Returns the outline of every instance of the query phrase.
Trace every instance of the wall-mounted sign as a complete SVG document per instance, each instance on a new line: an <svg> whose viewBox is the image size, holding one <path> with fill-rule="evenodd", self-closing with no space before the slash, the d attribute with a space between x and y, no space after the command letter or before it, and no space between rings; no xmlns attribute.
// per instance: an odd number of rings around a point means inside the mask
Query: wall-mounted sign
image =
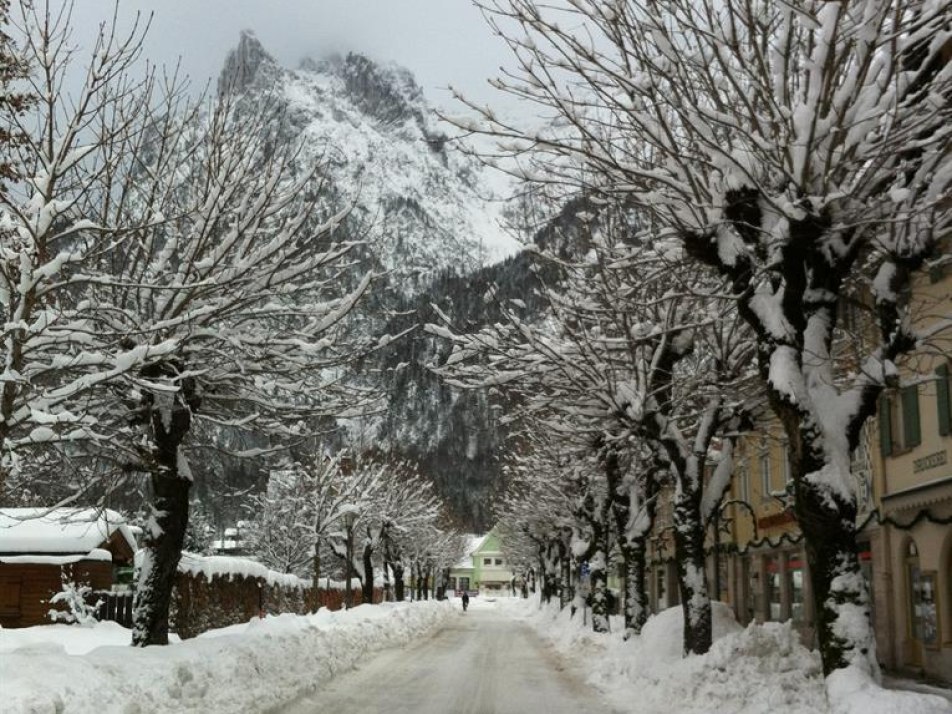
<svg viewBox="0 0 952 714"><path fill-rule="evenodd" d="M916 473L938 467L944 465L948 462L947 453L944 449L943 451L933 453L917 459L913 463L913 471Z"/></svg>

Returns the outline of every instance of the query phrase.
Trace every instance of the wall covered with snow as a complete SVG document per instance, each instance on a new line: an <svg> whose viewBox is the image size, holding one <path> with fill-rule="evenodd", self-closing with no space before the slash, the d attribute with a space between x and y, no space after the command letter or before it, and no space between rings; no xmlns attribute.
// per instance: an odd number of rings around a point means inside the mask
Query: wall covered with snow
<svg viewBox="0 0 952 714"><path fill-rule="evenodd" d="M173 594L171 618L173 630L183 639L189 639L209 630L245 622L262 612L272 615L287 613L300 615L315 612L321 607L333 610L339 610L343 604L343 583L332 581L316 593L312 588L312 581L273 571L250 559L223 556L201 556L185 552L179 565ZM382 602L382 591L375 587L374 602ZM354 585L354 601L360 600L359 585Z"/></svg>

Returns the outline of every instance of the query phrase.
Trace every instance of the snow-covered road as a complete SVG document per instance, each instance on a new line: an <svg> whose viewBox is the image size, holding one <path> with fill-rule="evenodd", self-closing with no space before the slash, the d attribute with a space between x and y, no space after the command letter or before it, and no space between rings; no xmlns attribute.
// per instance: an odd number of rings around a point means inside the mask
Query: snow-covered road
<svg viewBox="0 0 952 714"><path fill-rule="evenodd" d="M315 714L319 712L443 714L524 714L529 711L549 714L600 714L612 711L578 675L568 669L565 662L526 625L491 607L478 606L452 620L430 637L422 639L406 647L387 650L374 656L354 671L336 677L321 690L284 710L286 714Z"/></svg>

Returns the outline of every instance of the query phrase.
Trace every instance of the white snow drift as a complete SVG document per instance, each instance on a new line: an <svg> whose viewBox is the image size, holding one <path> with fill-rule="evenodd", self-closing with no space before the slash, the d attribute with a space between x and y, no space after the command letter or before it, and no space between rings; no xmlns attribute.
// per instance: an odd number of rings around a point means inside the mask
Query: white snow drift
<svg viewBox="0 0 952 714"><path fill-rule="evenodd" d="M424 635L456 612L448 602L433 601L360 606L348 611L322 611L309 616L279 615L205 633L198 638L166 647L131 648L129 632L112 623L101 623L94 628L54 626L0 631L0 712L13 714L65 712L72 714L115 712L126 714L174 712L229 713L269 711L308 694L340 671L350 669L378 649L399 645Z"/></svg>

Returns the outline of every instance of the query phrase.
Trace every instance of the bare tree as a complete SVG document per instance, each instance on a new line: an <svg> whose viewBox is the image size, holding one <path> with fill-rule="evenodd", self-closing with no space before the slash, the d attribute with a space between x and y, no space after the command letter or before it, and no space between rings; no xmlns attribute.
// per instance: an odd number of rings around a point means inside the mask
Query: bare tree
<svg viewBox="0 0 952 714"><path fill-rule="evenodd" d="M36 96L32 93L16 87L16 83L25 80L29 75L29 64L14 40L7 30L10 14L10 0L0 0L0 89L0 117L4 117L0 128L0 146L4 147L3 158L0 162L0 190L6 191L6 182L19 178L19 172L13 160L13 148L25 141L27 137L11 119L15 117L22 117L36 101Z"/></svg>
<svg viewBox="0 0 952 714"><path fill-rule="evenodd" d="M347 211L328 216L320 207L322 184L315 167L290 180L297 147L279 141L281 118L235 93L221 92L210 105L184 103L174 86L153 98L154 74L134 82L124 74L141 51L141 30L117 39L113 26L104 26L78 100L63 97L68 9L56 16L25 9L24 45L37 63L38 128L19 149L31 177L19 201L5 194L5 215L14 224L19 248L6 259L6 373L2 438L8 455L30 445L69 441L64 457L78 448L150 477L153 504L136 594L134 645L167 643L169 598L187 524L191 475L182 448L196 420L226 428L252 430L278 441L304 436L313 420L360 408L370 395L345 387L343 366L354 352L342 339L344 318L370 286L371 274L352 280L351 244L334 242L332 235Z"/></svg>
<svg viewBox="0 0 952 714"><path fill-rule="evenodd" d="M547 291L550 313L536 324L525 323L513 309L503 309L509 323L491 326L474 335L449 335L457 347L439 371L460 387L489 386L518 393L527 412L552 412L559 419L548 419L544 427L597 451L603 478L601 487L579 485L579 514L598 545L591 548L594 623L604 616L604 579L608 512L617 507L616 520L631 502L645 518L625 519L623 556L639 560L653 521L656 468L639 469L627 475L619 459L631 464L630 449L645 445L674 479L675 539L684 617L685 651L703 654L711 645L711 609L705 574L705 477L714 438L739 427L747 396L744 386L753 349L750 333L730 310L732 303L718 295L723 286L682 260L677 251L654 250L651 233L638 230L638 220L623 220L624 210L588 216L591 250L577 264L546 255L561 266L562 278ZM726 487L730 471L726 460L714 489L719 500ZM646 614L643 610L633 613L626 626L636 632ZM635 608L644 577L632 572Z"/></svg>
<svg viewBox="0 0 952 714"><path fill-rule="evenodd" d="M87 61L81 85L73 96L67 96L64 85L75 53L68 40L69 5L53 10L24 1L19 4L16 23L10 27L21 53L7 70L14 73L29 65L25 91L34 99L28 108L5 88L0 125L3 136L13 137L3 161L16 169L20 180L0 193L0 226L5 240L0 266L0 309L4 363L0 415L0 493L11 492L11 477L22 483L34 478L44 459L58 455L51 445L108 440L108 429L84 401L91 391L135 369L151 356L167 353L172 345L159 339L134 351L123 348L120 335L102 331L95 325L100 305L84 299L91 286L107 281L99 264L104 253L125 251L132 241L132 230L157 218L144 212L134 216L116 210L111 198L128 191L122 177L139 157L146 129L161 132L163 124L154 125L156 113L174 110L181 98L179 83L171 77L158 92L154 73L147 71L134 80L129 73L136 69L144 30L138 23L127 35L120 35L113 24L103 24ZM153 183L144 176L140 190L147 193Z"/></svg>
<svg viewBox="0 0 952 714"><path fill-rule="evenodd" d="M548 603L558 596L562 607L569 604L573 598L574 584L567 575L572 571L571 537L576 526L574 510L576 496L565 473L566 461L558 450L544 443L540 444L530 443L519 455L510 457L509 471L510 477L506 493L497 508L497 518L502 531L521 540L525 548L521 555L531 578L539 576L541 590L541 602ZM536 442L545 432L534 431L526 440ZM505 541L507 547L517 540L507 537Z"/></svg>
<svg viewBox="0 0 952 714"><path fill-rule="evenodd" d="M348 292L342 291L351 268L347 255L353 245L335 243L331 237L344 214L332 215L318 227L308 224L322 193L313 170L294 182L289 177L297 148L277 141L280 122L263 107L245 106L242 97L220 92L210 114L198 116L172 143L161 142L141 171L168 179L151 197L164 220L135 233L134 249L109 255L109 270L116 278L100 292L100 303L111 307L104 321L107 331L122 335L132 351L160 340L175 347L167 356L147 362L128 382L128 389L112 402L133 426L128 445L134 456L128 467L149 473L153 490L154 526L149 529L137 593L135 643L165 643L168 597L186 520L191 475L182 448L195 420L266 434L278 442L303 436L312 420L359 409L367 397L345 386L342 368L356 349L343 343L343 320L371 285L368 273ZM127 209L135 213L143 208L132 201Z"/></svg>
<svg viewBox="0 0 952 714"><path fill-rule="evenodd" d="M931 320L926 332L913 330L907 298L915 270L942 254L949 228L949 101L949 5L943 2L879 0L839 3L798 0L782 3L702 0L618 3L579 0L561 8L526 0L486 3L495 30L509 42L519 66L497 86L549 108L561 119L552 130L526 131L483 111L483 123L465 125L507 140L501 151L521 159L516 171L542 181L578 185L597 175L597 190L622 194L649 214L661 239L674 239L730 280L739 313L758 335L760 372L771 406L786 431L796 494L795 510L806 539L824 673L854 664L875 676L879 672L868 617L868 594L860 572L855 539L856 504L849 473L850 457L898 358L949 326L948 317ZM843 297L852 285L867 297L878 315L878 338L859 363L842 359L832 348Z"/></svg>

